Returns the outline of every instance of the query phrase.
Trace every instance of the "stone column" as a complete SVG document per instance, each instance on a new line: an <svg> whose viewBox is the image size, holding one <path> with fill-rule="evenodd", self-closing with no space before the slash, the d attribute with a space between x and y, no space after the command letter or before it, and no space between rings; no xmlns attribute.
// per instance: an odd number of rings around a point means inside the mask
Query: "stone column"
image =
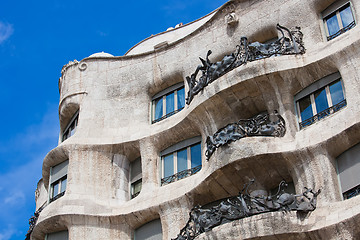
<svg viewBox="0 0 360 240"><path fill-rule="evenodd" d="M118 201L123 202L127 201L129 198L129 173L130 163L126 156L119 154L114 154L113 159L114 175L114 179L116 191L115 194L117 200L118 198Z"/></svg>
<svg viewBox="0 0 360 240"><path fill-rule="evenodd" d="M116 239L131 240L131 229L128 225L118 218L114 217L105 217L83 216L72 216L70 220L71 224L70 223L68 228L69 236L69 240L88 239Z"/></svg>
<svg viewBox="0 0 360 240"><path fill-rule="evenodd" d="M148 138L140 141L141 166L142 168L142 192L145 192L152 191L152 189L157 188L160 186L160 178L159 174L160 168L158 152L154 145L153 146L152 139Z"/></svg>
<svg viewBox="0 0 360 240"><path fill-rule="evenodd" d="M162 225L163 239L171 239L176 237L180 232L180 231L186 224L189 219L189 215L190 211L193 207L188 198L185 196L180 199L175 200L161 205L159 213Z"/></svg>
<svg viewBox="0 0 360 240"><path fill-rule="evenodd" d="M339 186L335 164L335 160L329 156L327 152L320 147L316 147L312 149L295 155L293 156L298 159L293 159L293 163L291 167L292 175L297 191L297 193L301 193L304 191L304 187L312 188L315 191L321 189L321 192L317 198L318 206L322 204L322 203L338 201L341 200L341 194L340 196Z"/></svg>

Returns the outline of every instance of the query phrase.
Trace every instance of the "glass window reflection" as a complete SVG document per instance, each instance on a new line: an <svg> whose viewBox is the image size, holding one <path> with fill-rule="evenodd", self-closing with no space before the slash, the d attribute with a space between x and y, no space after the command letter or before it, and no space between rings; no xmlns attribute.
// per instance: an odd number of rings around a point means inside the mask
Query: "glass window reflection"
<svg viewBox="0 0 360 240"><path fill-rule="evenodd" d="M174 174L173 155L173 154L170 154L164 157L164 159L163 164L164 162L164 177L166 177L170 176Z"/></svg>
<svg viewBox="0 0 360 240"><path fill-rule="evenodd" d="M201 165L202 165L201 156L201 145L199 142L198 144L191 146L191 168Z"/></svg>
<svg viewBox="0 0 360 240"><path fill-rule="evenodd" d="M344 28L350 25L354 20L350 6L349 4L348 6L344 6L346 7L344 8L339 11L340 13L342 24Z"/></svg>
<svg viewBox="0 0 360 240"><path fill-rule="evenodd" d="M313 115L313 113L311 103L310 96L307 96L299 101L299 105L300 109L301 120L304 121L312 117Z"/></svg>
<svg viewBox="0 0 360 240"><path fill-rule="evenodd" d="M335 105L341 102L345 99L344 96L342 87L341 82L340 80L339 80L335 82L331 84L330 84L329 88L330 88L331 97L332 101L332 104Z"/></svg>

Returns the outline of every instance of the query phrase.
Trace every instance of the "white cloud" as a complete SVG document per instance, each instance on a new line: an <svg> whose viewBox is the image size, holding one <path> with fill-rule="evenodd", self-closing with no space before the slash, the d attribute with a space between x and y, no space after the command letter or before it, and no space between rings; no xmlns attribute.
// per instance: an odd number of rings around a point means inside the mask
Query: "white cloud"
<svg viewBox="0 0 360 240"><path fill-rule="evenodd" d="M13 25L8 23L0 22L0 44L1 44L6 40L13 34L14 30Z"/></svg>
<svg viewBox="0 0 360 240"><path fill-rule="evenodd" d="M11 193L10 194L10 195L4 199L4 203L7 205L21 205L25 203L25 196L23 192L21 191L15 191Z"/></svg>

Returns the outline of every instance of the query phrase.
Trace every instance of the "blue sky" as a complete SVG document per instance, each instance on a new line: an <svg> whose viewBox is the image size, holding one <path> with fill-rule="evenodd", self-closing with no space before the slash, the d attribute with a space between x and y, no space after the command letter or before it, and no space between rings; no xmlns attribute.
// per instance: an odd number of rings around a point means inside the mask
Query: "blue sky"
<svg viewBox="0 0 360 240"><path fill-rule="evenodd" d="M2 211L0 218L0 240L24 239L28 228L28 220L35 210L34 192L38 181L41 177L41 168L43 159L50 150L56 147L59 133L58 106L59 97L58 88L58 80L63 65L75 59L80 60L94 53L103 51L118 56L122 55L135 44L153 34L165 31L168 27L172 27L181 22L186 24L203 16L222 5L227 0L184 0L180 1L170 0L157 1L151 0L127 1L92 1L45 0L31 1L18 0L20 1L2 1L0 9L0 78L2 86L0 90L1 105L0 164L0 204Z"/></svg>

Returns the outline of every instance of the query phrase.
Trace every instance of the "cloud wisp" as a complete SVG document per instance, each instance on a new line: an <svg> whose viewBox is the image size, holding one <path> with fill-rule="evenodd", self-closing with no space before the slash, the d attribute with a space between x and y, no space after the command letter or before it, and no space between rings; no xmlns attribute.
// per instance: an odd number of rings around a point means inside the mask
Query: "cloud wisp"
<svg viewBox="0 0 360 240"><path fill-rule="evenodd" d="M2 22L0 20L0 44L1 44L7 40L12 35L14 31L13 25L8 23Z"/></svg>

